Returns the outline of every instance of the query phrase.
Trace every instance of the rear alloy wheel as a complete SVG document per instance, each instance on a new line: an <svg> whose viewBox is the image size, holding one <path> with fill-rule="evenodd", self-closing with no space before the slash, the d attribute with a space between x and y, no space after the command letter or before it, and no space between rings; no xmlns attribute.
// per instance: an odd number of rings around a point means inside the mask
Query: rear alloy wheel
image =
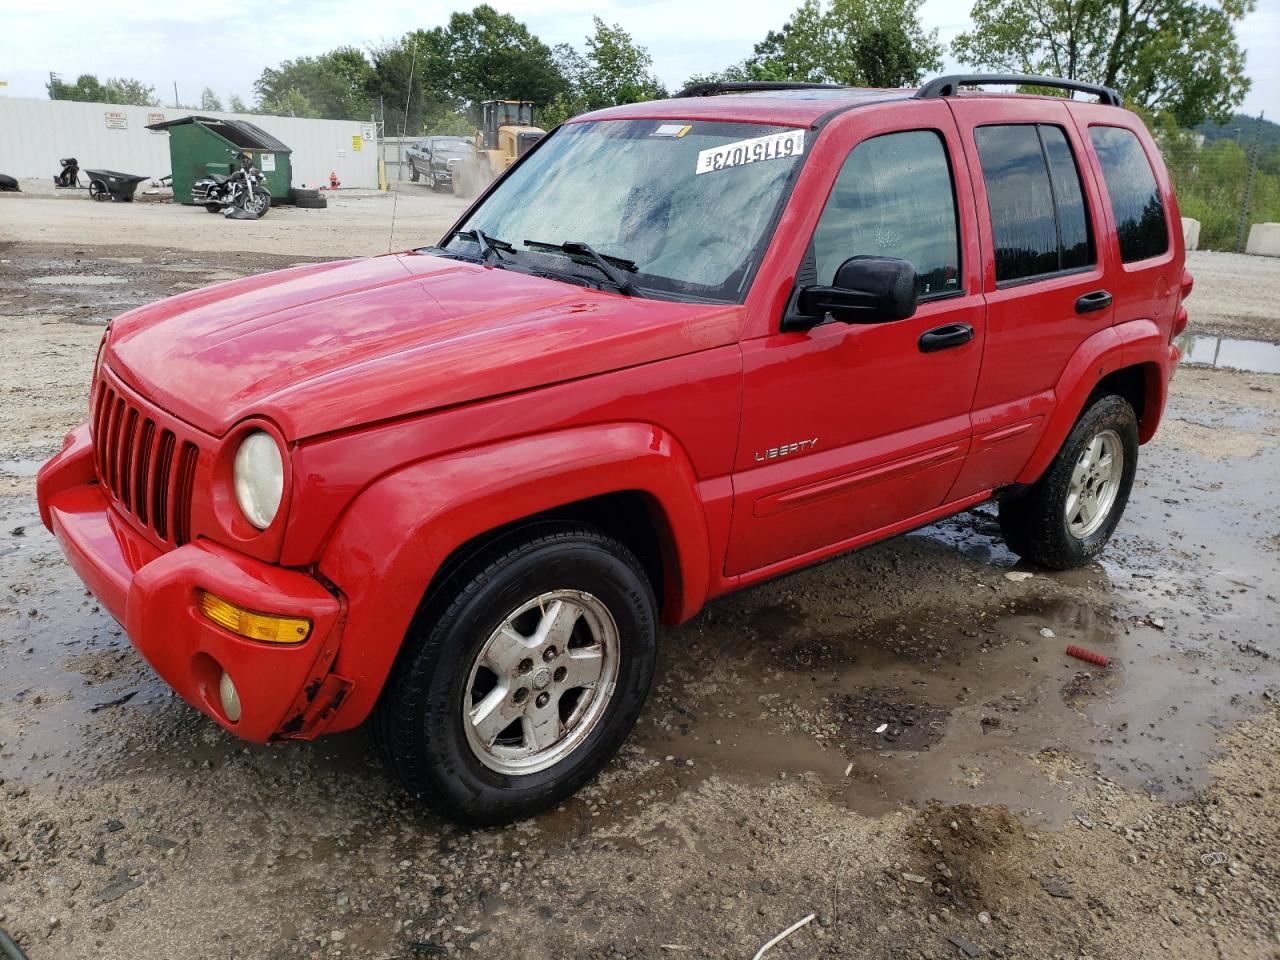
<svg viewBox="0 0 1280 960"><path fill-rule="evenodd" d="M1135 412L1127 400L1114 394L1097 397L1084 411L1044 475L1028 489L999 501L999 521L1005 539L1012 550L1031 562L1053 569L1068 569L1085 564L1102 550L1117 526L1128 499L1136 470L1138 450L1138 426Z"/></svg>
<svg viewBox="0 0 1280 960"><path fill-rule="evenodd" d="M590 527L547 522L507 536L448 574L433 590L408 633L397 664L382 693L370 728L385 762L408 790L448 817L473 825L493 825L531 816L565 799L601 771L628 735L646 698L654 670L656 607L653 591L641 564L624 544Z"/></svg>

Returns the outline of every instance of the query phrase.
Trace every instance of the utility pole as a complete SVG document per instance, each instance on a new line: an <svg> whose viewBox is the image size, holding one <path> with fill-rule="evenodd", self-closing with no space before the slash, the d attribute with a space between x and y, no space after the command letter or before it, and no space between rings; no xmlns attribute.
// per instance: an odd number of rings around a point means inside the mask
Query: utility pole
<svg viewBox="0 0 1280 960"><path fill-rule="evenodd" d="M1264 116L1264 111L1260 111L1256 125L1251 152L1249 169L1245 189L1242 207L1238 224L1235 252L1239 253L1243 252L1245 241L1245 232L1251 201L1252 190L1256 172L1258 151Z"/></svg>
<svg viewBox="0 0 1280 960"><path fill-rule="evenodd" d="M50 99L54 100L58 99L56 93L56 89L58 81L58 77L56 73L50 70L49 75L50 80L49 87L49 93Z"/></svg>
<svg viewBox="0 0 1280 960"><path fill-rule="evenodd" d="M175 79L174 84L174 110L179 109L178 86Z"/></svg>

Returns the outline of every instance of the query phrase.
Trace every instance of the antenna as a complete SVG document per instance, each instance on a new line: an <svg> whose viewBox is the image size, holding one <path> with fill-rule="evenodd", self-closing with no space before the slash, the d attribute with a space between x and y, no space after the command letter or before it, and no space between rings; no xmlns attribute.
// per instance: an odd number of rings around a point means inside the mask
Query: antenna
<svg viewBox="0 0 1280 960"><path fill-rule="evenodd" d="M411 97L413 79L416 68L416 37L412 42L411 66L409 74L406 95L405 109L403 114L400 138L402 148L407 126L408 113ZM402 162L397 167L397 187L393 201L393 208L388 243L388 253L391 253L394 240L394 234L398 204L399 191L398 187L402 179Z"/></svg>

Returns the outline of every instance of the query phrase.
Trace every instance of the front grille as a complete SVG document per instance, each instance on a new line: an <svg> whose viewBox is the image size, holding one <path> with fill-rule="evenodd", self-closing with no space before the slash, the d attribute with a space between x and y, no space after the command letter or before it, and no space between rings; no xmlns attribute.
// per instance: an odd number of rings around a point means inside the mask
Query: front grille
<svg viewBox="0 0 1280 960"><path fill-rule="evenodd" d="M190 539L191 500L199 451L195 444L178 438L173 431L161 425L146 411L104 382L100 382L91 424L99 482L118 509L133 518L163 542L179 547Z"/></svg>

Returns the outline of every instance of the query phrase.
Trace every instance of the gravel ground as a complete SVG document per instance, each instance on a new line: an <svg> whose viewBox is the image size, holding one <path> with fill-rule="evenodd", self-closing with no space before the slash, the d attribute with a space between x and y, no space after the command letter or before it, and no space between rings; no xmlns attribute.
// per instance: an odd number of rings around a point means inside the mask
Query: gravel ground
<svg viewBox="0 0 1280 960"><path fill-rule="evenodd" d="M1164 428L1144 453L1127 518L1099 563L1065 574L1024 570L1000 543L991 510L981 509L714 604L690 624L662 631L658 684L635 735L603 777L555 812L503 830L464 832L412 806L382 773L361 730L310 744L245 746L171 696L80 584L35 515L33 472L84 413L89 370L103 321L126 308L199 285L312 258L374 252L385 245L388 198L351 197L324 211L274 211L258 225L166 205L97 206L64 198L0 198L0 594L0 924L40 958L402 958L467 955L531 958L749 958L772 936L813 912L816 918L769 953L800 958L1280 958L1280 525L1275 508L1280 462L1280 377L1188 365L1175 378ZM1280 261L1196 254L1192 332L1280 343L1280 309L1273 303ZM405 192L397 223L432 240L456 214L452 199ZM1106 671L1064 657L1069 642L1111 655Z"/></svg>

